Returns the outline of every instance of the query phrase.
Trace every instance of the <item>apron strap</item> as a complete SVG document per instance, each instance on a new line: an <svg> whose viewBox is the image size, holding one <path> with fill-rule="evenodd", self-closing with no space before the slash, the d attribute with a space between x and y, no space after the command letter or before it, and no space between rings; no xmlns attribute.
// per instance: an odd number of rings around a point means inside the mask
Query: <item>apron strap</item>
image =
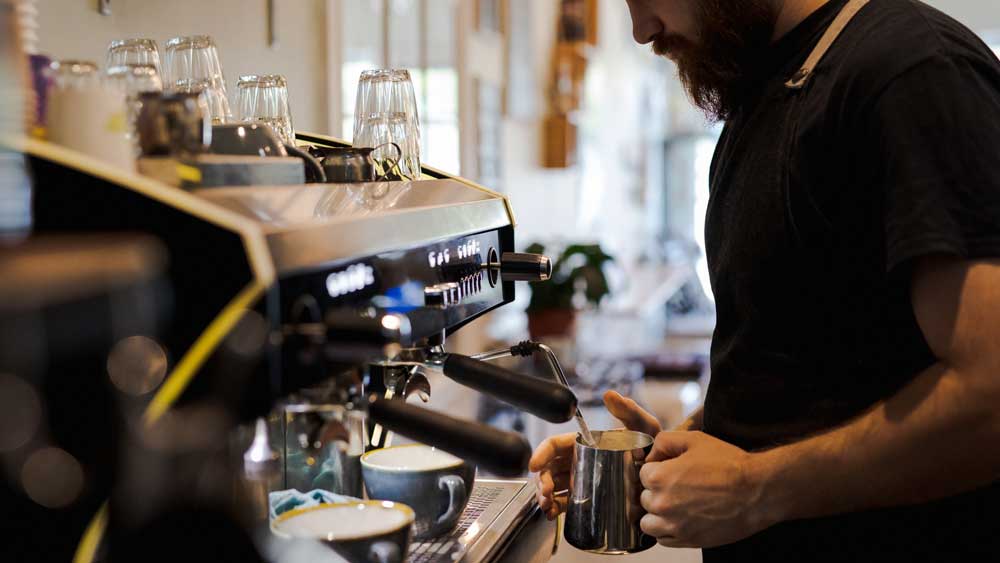
<svg viewBox="0 0 1000 563"><path fill-rule="evenodd" d="M854 18L857 14L870 0L850 0L844 7L822 37L804 64L795 74L792 78L785 83L786 88L798 90L803 88L819 63L846 27Z"/></svg>

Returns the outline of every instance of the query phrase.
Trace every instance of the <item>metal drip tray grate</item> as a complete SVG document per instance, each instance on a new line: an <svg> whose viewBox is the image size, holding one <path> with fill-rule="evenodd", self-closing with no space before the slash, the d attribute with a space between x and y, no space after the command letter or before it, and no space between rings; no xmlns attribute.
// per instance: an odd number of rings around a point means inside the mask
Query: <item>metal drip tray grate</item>
<svg viewBox="0 0 1000 563"><path fill-rule="evenodd" d="M498 548L533 506L534 495L527 486L527 482L522 480L511 481L501 480L477 479L468 504L456 528L447 535L421 542L413 542L407 559L408 563L451 563L461 561L477 562L486 559Z"/></svg>

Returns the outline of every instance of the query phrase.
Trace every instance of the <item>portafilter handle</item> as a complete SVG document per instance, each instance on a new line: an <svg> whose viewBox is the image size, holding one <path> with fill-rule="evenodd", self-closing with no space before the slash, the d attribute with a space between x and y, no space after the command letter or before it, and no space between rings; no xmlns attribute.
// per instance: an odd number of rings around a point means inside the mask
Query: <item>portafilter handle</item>
<svg viewBox="0 0 1000 563"><path fill-rule="evenodd" d="M531 447L525 438L517 433L500 430L484 424L455 418L398 400L388 400L371 396L367 408L369 419L387 429L422 443L448 452L499 476L509 477L522 475L526 472L531 454Z"/></svg>
<svg viewBox="0 0 1000 563"><path fill-rule="evenodd" d="M536 377L511 371L470 357L456 354L447 354L442 363L442 368L444 375L463 385L489 395L550 422L559 423L569 421L574 415L577 409L577 399L569 388L559 383Z"/></svg>

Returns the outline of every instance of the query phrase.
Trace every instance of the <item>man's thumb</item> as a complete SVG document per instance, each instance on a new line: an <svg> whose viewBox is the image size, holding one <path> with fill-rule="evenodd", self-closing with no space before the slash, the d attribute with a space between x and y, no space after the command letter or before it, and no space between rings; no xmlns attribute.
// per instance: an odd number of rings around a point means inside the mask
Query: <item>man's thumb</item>
<svg viewBox="0 0 1000 563"><path fill-rule="evenodd" d="M614 391L607 391L603 396L605 405L610 414L622 422L630 430L641 432L654 436L660 431L660 425L654 416L643 409L633 400L625 397Z"/></svg>

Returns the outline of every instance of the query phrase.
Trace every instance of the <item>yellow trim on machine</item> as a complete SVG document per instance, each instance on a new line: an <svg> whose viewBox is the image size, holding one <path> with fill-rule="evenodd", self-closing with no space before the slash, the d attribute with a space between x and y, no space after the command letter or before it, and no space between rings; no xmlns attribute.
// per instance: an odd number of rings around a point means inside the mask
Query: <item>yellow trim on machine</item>
<svg viewBox="0 0 1000 563"><path fill-rule="evenodd" d="M240 235L250 264L252 279L245 288L228 303L195 341L169 375L144 412L143 421L147 426L159 420L181 395L199 369L211 355L225 336L264 293L276 277L267 244L259 227L251 221L235 213L210 203L185 191L106 163L82 153L48 142L23 136L0 136L0 145L100 178L112 184L141 194ZM84 532L73 558L73 563L92 563L105 532L108 518L108 506L106 501L91 520Z"/></svg>
<svg viewBox="0 0 1000 563"><path fill-rule="evenodd" d="M195 342L168 376L147 407L143 416L143 422L148 426L158 421L181 395L195 375L211 355L222 340L242 318L246 312L264 293L265 288L255 281L251 281L233 300L228 303Z"/></svg>
<svg viewBox="0 0 1000 563"><path fill-rule="evenodd" d="M263 295L265 288L253 280L232 300L224 308L199 337L166 379L145 410L143 417L144 424L148 427L160 419L181 395L197 372L201 368L223 339L256 301ZM81 539L73 559L73 563L92 563L99 545L103 538L107 523L107 500L90 521Z"/></svg>
<svg viewBox="0 0 1000 563"><path fill-rule="evenodd" d="M72 560L73 563L90 563L93 561L107 525L107 501L105 501L87 526Z"/></svg>

